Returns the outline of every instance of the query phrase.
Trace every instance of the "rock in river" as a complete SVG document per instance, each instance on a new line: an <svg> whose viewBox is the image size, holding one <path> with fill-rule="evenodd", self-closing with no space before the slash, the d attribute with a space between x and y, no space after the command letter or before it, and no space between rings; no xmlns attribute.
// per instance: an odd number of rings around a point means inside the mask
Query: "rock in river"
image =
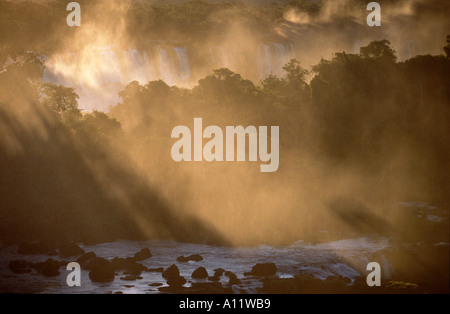
<svg viewBox="0 0 450 314"><path fill-rule="evenodd" d="M91 261L90 266L91 270L89 274L89 278L94 282L109 282L114 280L115 273L113 268L112 263L107 260L106 259L97 257Z"/></svg>
<svg viewBox="0 0 450 314"><path fill-rule="evenodd" d="M203 279L208 278L208 274L205 268L204 267L200 267L195 270L194 271L191 276L195 279Z"/></svg>

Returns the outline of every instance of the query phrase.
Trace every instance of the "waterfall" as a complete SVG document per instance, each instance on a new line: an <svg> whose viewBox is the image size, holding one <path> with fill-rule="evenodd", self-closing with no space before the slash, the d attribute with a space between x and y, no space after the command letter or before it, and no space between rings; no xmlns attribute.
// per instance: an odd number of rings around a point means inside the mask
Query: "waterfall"
<svg viewBox="0 0 450 314"><path fill-rule="evenodd" d="M277 43L272 43L268 44L263 44L259 45L258 50L258 69L261 80L272 74L280 77L284 76L283 68L291 59L295 58L295 51L294 47L292 43L287 44Z"/></svg>
<svg viewBox="0 0 450 314"><path fill-rule="evenodd" d="M47 59L44 81L75 88L80 98L79 103L85 109L106 109L108 105L113 105L119 101L118 93L129 83L135 80L144 85L149 81L161 79L169 85L188 86L191 78L191 71L187 49L183 47L174 47L163 42L144 51L133 49L122 51L109 47L90 46L83 49L77 53L67 52L52 56Z"/></svg>
<svg viewBox="0 0 450 314"><path fill-rule="evenodd" d="M176 54L178 66L178 71L177 76L180 80L185 81L186 81L190 78L191 74L188 55L186 49L181 47L175 47L174 49Z"/></svg>
<svg viewBox="0 0 450 314"><path fill-rule="evenodd" d="M98 80L103 83L109 83L111 82L115 83L123 81L122 72L120 66L120 62L115 52L109 48L105 48L101 49L99 47L95 71L98 73Z"/></svg>
<svg viewBox="0 0 450 314"><path fill-rule="evenodd" d="M234 66L233 65L230 61L230 59L226 50L222 47L216 47L212 48L209 48L210 56L211 60L211 64L214 69L223 68L231 68Z"/></svg>
<svg viewBox="0 0 450 314"><path fill-rule="evenodd" d="M266 77L271 74L274 74L273 71L274 68L272 64L272 59L271 54L270 47L262 43L258 49L258 66L260 78L262 79Z"/></svg>
<svg viewBox="0 0 450 314"><path fill-rule="evenodd" d="M175 85L176 83L175 76L176 70L175 72L175 67L173 63L170 59L167 50L160 46L157 46L156 49L158 57L157 62L159 70L160 79L164 80L168 85Z"/></svg>
<svg viewBox="0 0 450 314"><path fill-rule="evenodd" d="M130 49L123 53L124 59L124 63L123 72L126 73L126 81L131 81L135 80L142 84L145 84L152 79L151 69L146 52L142 54L137 50Z"/></svg>
<svg viewBox="0 0 450 314"><path fill-rule="evenodd" d="M80 97L79 102L83 109L105 109L121 100L117 95L126 85L135 80L144 85L151 80L163 80L169 85L174 86L188 87L200 77L193 78L189 55L191 53L187 48L170 43L160 41L145 50L139 50L131 48L127 50L120 50L113 47L100 47L94 46L86 47L76 53L68 52L51 56L46 63L47 68L43 80L67 86L74 87ZM295 52L293 44L287 43L262 43L252 52L248 50L243 51L234 47L217 46L209 49L210 62L207 62L211 70L226 67L241 74L244 78L250 73L254 79L263 79L272 74L280 77L284 75L283 67L290 59L295 58Z"/></svg>

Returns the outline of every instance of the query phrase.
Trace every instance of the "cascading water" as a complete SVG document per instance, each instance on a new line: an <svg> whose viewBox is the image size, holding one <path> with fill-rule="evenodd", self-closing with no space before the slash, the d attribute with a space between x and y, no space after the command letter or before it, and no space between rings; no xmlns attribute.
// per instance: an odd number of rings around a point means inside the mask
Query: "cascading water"
<svg viewBox="0 0 450 314"><path fill-rule="evenodd" d="M122 51L109 47L87 47L77 54L69 52L53 56L47 60L44 81L51 82L75 88L80 97L79 101L84 109L105 109L110 105L114 105L119 101L118 94L127 84L135 80L144 85L149 81L161 79L169 85L188 86L191 78L191 71L187 48L177 47L161 44L144 51L133 49Z"/></svg>
<svg viewBox="0 0 450 314"><path fill-rule="evenodd" d="M272 74L281 77L284 75L283 68L290 60L296 57L294 48L293 44L269 43L271 44L261 44L258 48L258 65L259 75L261 79L263 79Z"/></svg>
<svg viewBox="0 0 450 314"><path fill-rule="evenodd" d="M183 81L187 81L191 76L190 66L189 61L188 54L186 49L181 47L175 47L174 50L176 54L177 62L178 66L177 77Z"/></svg>
<svg viewBox="0 0 450 314"><path fill-rule="evenodd" d="M188 49L159 41L156 45L144 51L134 49L120 50L110 47L88 47L75 54L69 52L53 56L46 63L47 68L44 76L44 80L58 84L74 87L80 97L79 101L83 109L97 109L104 110L120 101L118 94L129 82L136 81L143 85L152 80L163 80L170 86L189 87L202 77L193 78ZM269 43L259 45L256 50L257 54L256 58L247 52L237 51L220 46L209 49L210 60L208 64L211 70L226 67L246 77L250 76L255 79L263 79L272 74L280 77L284 75L282 67L291 59L296 57L293 44ZM247 63L244 59L238 57L245 55L254 62ZM251 72L257 74L251 76Z"/></svg>
<svg viewBox="0 0 450 314"><path fill-rule="evenodd" d="M126 81L131 81L135 80L143 84L153 79L153 77L147 54L145 52L141 54L138 50L133 50L131 49L123 53L124 57L124 65L123 69L124 77L126 77Z"/></svg>
<svg viewBox="0 0 450 314"><path fill-rule="evenodd" d="M209 48L210 56L210 60L211 64L215 69L220 68L224 68L224 67L228 68L232 68L234 65L230 62L230 58L228 58L228 54L223 47L215 47L213 48Z"/></svg>

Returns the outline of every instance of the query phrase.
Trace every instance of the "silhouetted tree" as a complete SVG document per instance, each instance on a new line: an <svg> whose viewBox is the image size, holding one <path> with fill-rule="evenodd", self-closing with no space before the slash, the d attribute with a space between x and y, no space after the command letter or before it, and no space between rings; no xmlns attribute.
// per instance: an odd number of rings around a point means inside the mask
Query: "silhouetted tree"
<svg viewBox="0 0 450 314"><path fill-rule="evenodd" d="M360 55L364 58L369 58L377 60L380 60L388 62L395 62L397 58L395 50L391 46L390 40L385 39L380 41L373 41L366 46L360 48Z"/></svg>
<svg viewBox="0 0 450 314"><path fill-rule="evenodd" d="M70 112L78 112L78 96L73 88L67 87L61 85L57 85L50 83L46 83L42 85L41 92L42 93L41 98L42 103L46 106L51 110L59 114L69 111Z"/></svg>
<svg viewBox="0 0 450 314"><path fill-rule="evenodd" d="M450 58L450 35L448 35L447 38L447 45L443 48L447 56L447 58Z"/></svg>

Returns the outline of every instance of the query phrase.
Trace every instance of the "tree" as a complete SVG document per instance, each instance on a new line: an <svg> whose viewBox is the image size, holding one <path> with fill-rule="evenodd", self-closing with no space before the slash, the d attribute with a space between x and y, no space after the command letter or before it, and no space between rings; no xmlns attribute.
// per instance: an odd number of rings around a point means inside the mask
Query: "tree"
<svg viewBox="0 0 450 314"><path fill-rule="evenodd" d="M119 93L119 95L123 100L124 103L133 99L135 99L138 94L142 91L142 87L139 83L138 81L133 81L127 85L124 89L124 90Z"/></svg>
<svg viewBox="0 0 450 314"><path fill-rule="evenodd" d="M361 57L384 61L392 63L396 62L397 58L395 50L391 46L390 41L385 39L380 41L373 41L366 46L360 48L360 53Z"/></svg>
<svg viewBox="0 0 450 314"><path fill-rule="evenodd" d="M283 68L283 69L286 73L286 78L288 86L292 88L296 89L300 91L306 88L308 84L305 82L305 78L308 73L308 71L304 69L300 66L300 62L299 62L295 59L291 59Z"/></svg>
<svg viewBox="0 0 450 314"><path fill-rule="evenodd" d="M450 35L448 35L447 38L447 45L443 48L447 56L447 58L450 58Z"/></svg>
<svg viewBox="0 0 450 314"><path fill-rule="evenodd" d="M41 98L41 102L51 110L56 113L61 114L65 112L79 112L78 107L78 99L79 97L76 93L73 88L67 87L61 85L57 85L50 83L46 83L42 85L41 91L42 95Z"/></svg>
<svg viewBox="0 0 450 314"><path fill-rule="evenodd" d="M232 71L227 68L213 70L213 75L208 76L198 81L198 86L193 89L196 95L205 99L215 100L215 101L220 103L227 102L236 104L250 101L258 92L254 84L249 80L241 78L241 75Z"/></svg>
<svg viewBox="0 0 450 314"><path fill-rule="evenodd" d="M106 114L102 112L96 111L91 112L93 113L88 113L84 114L81 126L82 133L95 143L102 143L106 139L112 138L116 138L120 133L121 128L121 124L115 119L110 117Z"/></svg>

